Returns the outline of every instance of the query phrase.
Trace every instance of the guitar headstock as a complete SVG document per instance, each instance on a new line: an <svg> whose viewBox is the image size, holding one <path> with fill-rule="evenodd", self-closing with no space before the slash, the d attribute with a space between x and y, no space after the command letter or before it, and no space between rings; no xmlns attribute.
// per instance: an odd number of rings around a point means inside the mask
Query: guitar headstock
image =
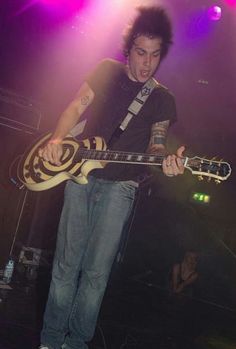
<svg viewBox="0 0 236 349"><path fill-rule="evenodd" d="M230 175L232 170L231 169L230 165L222 160L216 161L215 158L211 159L212 160L207 159L196 156L192 158L186 158L185 161L184 166L191 171L193 175L198 175L199 180L203 180L205 176L208 180L209 181L213 178L218 185L221 181L227 180Z"/></svg>

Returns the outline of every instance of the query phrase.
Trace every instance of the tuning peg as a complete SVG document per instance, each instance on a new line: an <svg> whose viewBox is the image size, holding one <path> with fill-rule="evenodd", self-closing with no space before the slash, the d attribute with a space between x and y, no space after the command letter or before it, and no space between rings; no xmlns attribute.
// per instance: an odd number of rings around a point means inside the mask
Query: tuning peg
<svg viewBox="0 0 236 349"><path fill-rule="evenodd" d="M221 183L222 182L218 179L215 179L215 182L217 185Z"/></svg>
<svg viewBox="0 0 236 349"><path fill-rule="evenodd" d="M211 177L208 177L207 182L211 182Z"/></svg>
<svg viewBox="0 0 236 349"><path fill-rule="evenodd" d="M203 181L204 180L203 176L199 175L198 178L199 181Z"/></svg>
<svg viewBox="0 0 236 349"><path fill-rule="evenodd" d="M210 160L215 161L217 160L217 156L215 156Z"/></svg>

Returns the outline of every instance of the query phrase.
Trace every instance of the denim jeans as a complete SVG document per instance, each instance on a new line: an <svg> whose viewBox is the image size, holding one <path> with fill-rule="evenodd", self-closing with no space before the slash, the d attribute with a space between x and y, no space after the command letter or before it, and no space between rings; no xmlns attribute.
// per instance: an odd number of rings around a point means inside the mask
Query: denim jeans
<svg viewBox="0 0 236 349"><path fill-rule="evenodd" d="M80 185L70 181L66 184L64 203L58 231L56 250L53 264L52 277L44 318L44 323L41 335L41 343L52 349L66 348L71 349L84 349L88 348L85 342L89 341L93 336L100 307L112 265L118 249L123 228L131 213L136 191L136 187L133 182L116 182L99 179L89 176L89 182L85 185Z"/></svg>

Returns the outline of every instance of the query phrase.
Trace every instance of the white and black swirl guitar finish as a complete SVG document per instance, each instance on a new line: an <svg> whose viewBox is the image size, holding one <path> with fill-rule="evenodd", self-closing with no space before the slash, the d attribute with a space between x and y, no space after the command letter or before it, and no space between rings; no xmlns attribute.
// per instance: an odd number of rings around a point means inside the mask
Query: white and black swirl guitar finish
<svg viewBox="0 0 236 349"><path fill-rule="evenodd" d="M108 150L104 139L100 137L94 137L80 141L77 140L71 136L67 136L63 141L63 155L61 159L61 166L54 165L42 159L38 154L39 150L47 143L52 134L47 134L37 141L20 159L17 169L17 174L20 181L29 189L33 191L42 191L53 187L66 180L71 179L76 182L82 184L86 184L89 172L96 168L102 168L108 163L112 162L118 163L141 164L156 166L161 166L163 161L163 156L159 156L150 154L143 154ZM190 170L192 174L204 177L212 178L219 182L227 179L231 173L230 165L226 162L204 159L206 158L195 157L191 158L185 157L182 160L186 169Z"/></svg>

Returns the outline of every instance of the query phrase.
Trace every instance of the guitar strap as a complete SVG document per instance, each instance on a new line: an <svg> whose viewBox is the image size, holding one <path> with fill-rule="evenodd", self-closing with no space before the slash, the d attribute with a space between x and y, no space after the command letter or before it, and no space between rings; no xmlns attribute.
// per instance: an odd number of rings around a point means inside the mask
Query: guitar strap
<svg viewBox="0 0 236 349"><path fill-rule="evenodd" d="M128 108L128 112L124 119L113 133L108 143L109 148L112 144L114 144L114 141L118 139L123 132L124 132L132 118L138 114L155 87L159 86L159 84L156 79L152 77L143 85L141 89L136 96L129 106Z"/></svg>

